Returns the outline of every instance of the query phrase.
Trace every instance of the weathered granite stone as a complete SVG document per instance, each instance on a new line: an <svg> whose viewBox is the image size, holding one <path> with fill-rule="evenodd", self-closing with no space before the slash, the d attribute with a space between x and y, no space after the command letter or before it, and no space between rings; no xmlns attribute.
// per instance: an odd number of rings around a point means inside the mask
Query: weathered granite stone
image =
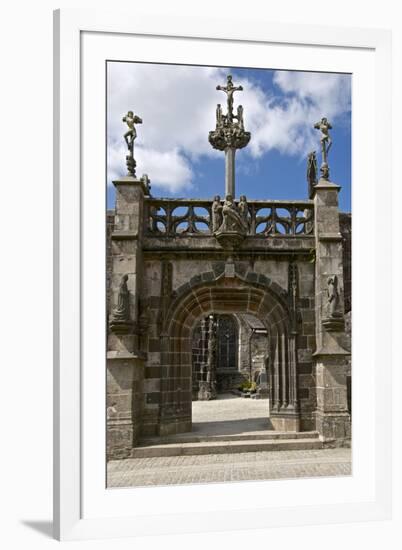
<svg viewBox="0 0 402 550"><path fill-rule="evenodd" d="M130 448L138 442L141 435L162 435L191 430L191 401L199 392L210 399L220 384L231 390L246 380L260 381L259 395L269 396L270 415L273 429L293 431L317 429L327 445L348 444L350 436L350 325L347 333L339 323L344 317L346 299L350 300L350 271L345 270L345 242L350 242L350 233L339 214L337 197L340 187L322 178L313 186L312 201L295 201L263 203L242 198L227 206L234 211L224 215L221 199L186 201L187 215L175 216L175 208L182 208L183 200L150 198L148 180L126 177L116 181L116 209L108 218L108 312L118 310L128 315L134 329L124 334L108 331L108 457L128 456ZM239 320L239 369L226 376L219 373L216 383L208 372L205 342L193 345L196 327L211 314L233 316ZM256 336L252 341L250 365L248 341L251 330L242 319L247 315L255 317L267 331L267 335ZM227 248L213 236L226 221L225 229L243 237ZM129 306L118 297L123 275L128 275L127 284ZM329 307L328 278L337 280L337 295ZM240 123L244 113L232 110L232 124ZM195 362L200 376L200 385L195 384L193 372ZM222 124L224 113L217 109L217 123ZM188 229L177 229L184 219ZM339 325L332 331L328 321Z"/></svg>

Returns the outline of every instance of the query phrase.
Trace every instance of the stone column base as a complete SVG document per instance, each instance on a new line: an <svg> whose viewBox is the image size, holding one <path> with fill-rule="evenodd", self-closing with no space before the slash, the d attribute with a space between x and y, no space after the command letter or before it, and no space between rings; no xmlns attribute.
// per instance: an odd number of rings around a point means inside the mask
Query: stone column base
<svg viewBox="0 0 402 550"><path fill-rule="evenodd" d="M323 441L326 446L341 447L343 446L350 447L351 439L351 421L349 413L345 412L341 413L337 412L323 412L318 410L316 413L316 429L320 434Z"/></svg>
<svg viewBox="0 0 402 550"><path fill-rule="evenodd" d="M199 383L198 400L211 400L216 399L217 395L216 389L215 388L215 384L210 382L204 381L200 381Z"/></svg>
<svg viewBox="0 0 402 550"><path fill-rule="evenodd" d="M107 419L107 460L111 460L122 459L130 457L134 442L138 439L138 430L134 430L132 419L128 418L129 419Z"/></svg>
<svg viewBox="0 0 402 550"><path fill-rule="evenodd" d="M274 430L278 431L289 432L300 432L300 418L297 413L293 414L273 413L271 412L269 419Z"/></svg>
<svg viewBox="0 0 402 550"><path fill-rule="evenodd" d="M132 449L138 442L141 427L142 407L142 392L144 365L144 358L130 352L117 352L109 351L107 357L107 459L119 459L129 457Z"/></svg>
<svg viewBox="0 0 402 550"><path fill-rule="evenodd" d="M322 439L327 445L338 446L350 445L351 433L351 422L347 402L347 382L346 378L347 364L350 354L338 347L335 353L331 353L316 352L316 373L317 395L316 428ZM335 349L338 342L335 341L332 344Z"/></svg>

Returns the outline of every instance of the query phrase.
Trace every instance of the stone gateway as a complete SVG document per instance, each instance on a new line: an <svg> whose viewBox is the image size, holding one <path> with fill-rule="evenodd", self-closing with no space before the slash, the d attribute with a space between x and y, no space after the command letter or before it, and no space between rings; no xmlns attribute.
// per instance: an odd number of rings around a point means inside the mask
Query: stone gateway
<svg viewBox="0 0 402 550"><path fill-rule="evenodd" d="M160 199L151 195L148 177L137 178L133 169L124 177L113 182L116 190L115 210L108 213L107 274L108 324L107 359L107 455L109 459L129 457L142 438L192 432L192 401L214 399L222 389L267 400L267 426L270 430L290 433L317 431L323 446L344 446L349 444L351 435L350 374L350 334L345 323L345 286L350 290L350 280L344 281L345 248L350 249L350 217L345 221L338 209L339 186L329 180L328 153L331 143L328 131L331 127L324 117L317 126L322 132L322 177L316 182L316 161L309 160L309 199L296 201L253 200L249 197L235 198L234 155L236 148L247 146L251 134L244 131L243 107L233 112L233 92L242 90L228 77L227 86L217 88L227 93L227 114L217 105L216 128L208 137L212 145L226 153L226 191L224 201L218 195L209 199ZM129 167L136 166L132 155L134 136L129 135ZM140 120L133 118L132 129ZM341 234L340 223L346 228Z"/></svg>

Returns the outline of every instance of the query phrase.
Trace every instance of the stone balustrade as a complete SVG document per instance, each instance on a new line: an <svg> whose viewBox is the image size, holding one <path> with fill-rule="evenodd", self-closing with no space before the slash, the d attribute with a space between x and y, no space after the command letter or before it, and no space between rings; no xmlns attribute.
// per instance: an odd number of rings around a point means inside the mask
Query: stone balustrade
<svg viewBox="0 0 402 550"><path fill-rule="evenodd" d="M149 237L202 236L212 235L212 200L186 199L164 199L146 198L145 203L145 235ZM247 202L248 214L247 218L248 226L248 236L261 238L274 236L299 237L314 235L314 206L313 201L274 201L254 200Z"/></svg>

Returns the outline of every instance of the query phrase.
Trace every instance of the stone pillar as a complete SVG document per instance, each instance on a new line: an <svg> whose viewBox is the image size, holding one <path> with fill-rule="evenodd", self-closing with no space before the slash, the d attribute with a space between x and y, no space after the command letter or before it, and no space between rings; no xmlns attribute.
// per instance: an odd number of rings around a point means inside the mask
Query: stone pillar
<svg viewBox="0 0 402 550"><path fill-rule="evenodd" d="M200 364L200 368L198 382L204 381L207 361L208 357L208 318L203 318L201 321L201 343Z"/></svg>
<svg viewBox="0 0 402 550"><path fill-rule="evenodd" d="M343 267L342 246L342 237L339 231L338 195L341 187L325 179L321 179L314 188L316 261L315 266L316 343L316 350L314 354L317 396L316 427L327 444L346 445L350 439L350 419L347 402L347 368L350 352L347 348L347 339L344 327Z"/></svg>
<svg viewBox="0 0 402 550"><path fill-rule="evenodd" d="M206 360L206 364L204 364L205 374L202 380L200 380L199 385L198 400L210 400L215 399L217 395L216 390L216 348L217 344L216 325L216 321L213 315L210 315L208 319L208 332L207 341Z"/></svg>
<svg viewBox="0 0 402 550"><path fill-rule="evenodd" d="M225 151L225 197L230 194L234 199L235 197L235 149L229 146Z"/></svg>
<svg viewBox="0 0 402 550"><path fill-rule="evenodd" d="M138 303L141 290L142 268L142 247L144 195L148 194L148 182L146 178L137 179L127 176L113 182L116 189L116 203L114 229L112 235L112 264L110 317L108 321L107 382L107 450L108 458L121 458L130 454L132 447L137 444L141 426L143 373L145 357L139 350L138 321ZM113 322L113 312L117 306L121 279L127 274L127 286L129 293L129 320L126 324Z"/></svg>
<svg viewBox="0 0 402 550"><path fill-rule="evenodd" d="M142 412L142 404L144 369L144 357L130 353L108 351L107 356L107 460L125 458L129 456L133 447L138 442Z"/></svg>

